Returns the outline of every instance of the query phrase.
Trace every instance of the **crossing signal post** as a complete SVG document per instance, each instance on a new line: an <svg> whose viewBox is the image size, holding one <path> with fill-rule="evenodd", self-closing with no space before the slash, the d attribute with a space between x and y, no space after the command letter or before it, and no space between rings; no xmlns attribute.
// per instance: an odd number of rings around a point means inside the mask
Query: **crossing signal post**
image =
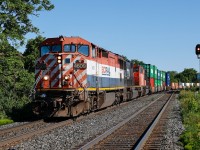
<svg viewBox="0 0 200 150"><path fill-rule="evenodd" d="M199 81L199 93L200 91L200 78L199 80L200 74L200 44L197 44L195 50L197 57L199 60L199 73L197 74L197 78Z"/></svg>

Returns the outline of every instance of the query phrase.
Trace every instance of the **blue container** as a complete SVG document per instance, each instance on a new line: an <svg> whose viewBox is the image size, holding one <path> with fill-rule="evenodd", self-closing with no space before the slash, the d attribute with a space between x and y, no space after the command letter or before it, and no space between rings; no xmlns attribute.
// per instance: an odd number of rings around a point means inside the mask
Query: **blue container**
<svg viewBox="0 0 200 150"><path fill-rule="evenodd" d="M165 75L166 82L166 86L170 86L170 73L168 72L166 72L166 77Z"/></svg>

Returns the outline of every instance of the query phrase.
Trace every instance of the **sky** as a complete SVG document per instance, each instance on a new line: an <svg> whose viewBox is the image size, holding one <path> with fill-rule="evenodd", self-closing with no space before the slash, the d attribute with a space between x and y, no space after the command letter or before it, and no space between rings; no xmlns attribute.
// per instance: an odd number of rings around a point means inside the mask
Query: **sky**
<svg viewBox="0 0 200 150"><path fill-rule="evenodd" d="M174 71L181 72L186 68L193 68L199 72L199 61L195 53L195 48L196 44L200 43L200 0L191 0L193 1L184 0L107 0L51 0L51 3L55 5L54 9L50 11L45 11L39 12L39 17L30 16L33 24L40 29L41 35L47 38L56 37L60 35L67 36L79 36L105 49L125 56L129 59L136 59L152 65L156 65L160 70L167 71ZM31 34L26 35L27 39L33 38L37 35Z"/></svg>

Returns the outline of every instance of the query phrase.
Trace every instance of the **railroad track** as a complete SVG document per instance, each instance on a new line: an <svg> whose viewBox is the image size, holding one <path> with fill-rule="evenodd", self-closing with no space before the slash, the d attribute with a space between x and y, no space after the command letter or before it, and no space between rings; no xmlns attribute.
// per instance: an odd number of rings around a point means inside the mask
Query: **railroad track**
<svg viewBox="0 0 200 150"><path fill-rule="evenodd" d="M18 126L1 130L0 131L0 149L6 149L11 147L19 143L32 138L41 134L45 133L54 129L57 128L64 126L72 122L72 120L69 120L61 122L48 123L43 121L44 120L38 120L40 121L36 121L29 123L28 123Z"/></svg>
<svg viewBox="0 0 200 150"><path fill-rule="evenodd" d="M38 136L47 133L48 131L52 131L54 129L59 128L64 126L69 125L73 123L73 120L69 119L61 122L49 123L45 122L42 120L37 121L18 126L16 127L5 129L0 130L0 149L6 149L11 148L16 145L25 141L33 139ZM100 112L91 113L90 116L100 114L105 112L103 111L98 111ZM84 119L86 117L82 116L78 118L77 118L76 122L78 122ZM107 109L107 110L114 109L118 109L119 106L115 106ZM128 105L128 102L127 102L120 104L120 107L124 105ZM155 96L153 97L159 97L157 96L159 95ZM152 100L154 99L152 96ZM140 100L140 97L139 99L136 100Z"/></svg>
<svg viewBox="0 0 200 150"><path fill-rule="evenodd" d="M163 96L157 99L136 113L117 125L91 141L87 141L81 145L80 145L74 149L78 149L80 150L91 149L141 149L145 145L140 143L142 142L140 141L147 141L143 139L148 139L147 132L149 135L155 126L159 119L159 118L156 117L160 117L164 110L171 99L173 94L169 93L168 93ZM151 131L147 131L150 129ZM156 121L155 123L153 122Z"/></svg>
<svg viewBox="0 0 200 150"><path fill-rule="evenodd" d="M172 108L173 102L171 101L177 97L176 96L175 94L174 94L171 99L173 99L170 101L169 101L165 108L165 113L162 113L163 114L158 117L159 118L159 122L155 122L157 123L155 124L153 130L148 130L151 132L147 133L146 134L146 138L144 135L143 141L141 143L140 147L137 148L145 150L152 149L169 149L169 145L164 142L165 140L165 136L167 133L167 122L169 118L170 113L166 113L167 112L171 112L173 107Z"/></svg>

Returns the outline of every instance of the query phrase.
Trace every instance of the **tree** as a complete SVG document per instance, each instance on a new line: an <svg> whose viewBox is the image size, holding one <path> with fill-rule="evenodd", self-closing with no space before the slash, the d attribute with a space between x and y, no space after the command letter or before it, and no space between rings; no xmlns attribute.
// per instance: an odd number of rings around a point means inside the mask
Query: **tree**
<svg viewBox="0 0 200 150"><path fill-rule="evenodd" d="M130 61L134 64L138 64L136 65L141 64L141 65L146 64L142 61L140 61L136 59L134 59Z"/></svg>
<svg viewBox="0 0 200 150"><path fill-rule="evenodd" d="M20 45L24 44L25 36L26 34L31 32L34 33L38 33L39 29L36 27L34 27L29 17L30 15L37 16L39 15L38 12L44 10L50 10L54 8L54 5L50 4L50 0L0 0L0 49L5 49L4 45L6 45L9 43L14 46Z"/></svg>
<svg viewBox="0 0 200 150"><path fill-rule="evenodd" d="M169 71L170 75L170 81L173 82L178 82L177 77L176 79L176 75L179 73L175 71Z"/></svg>
<svg viewBox="0 0 200 150"><path fill-rule="evenodd" d="M180 73L180 81L183 82L188 82L193 83L191 82L196 82L197 78L196 80L197 71L192 68L186 69L188 68L184 69L184 71Z"/></svg>
<svg viewBox="0 0 200 150"><path fill-rule="evenodd" d="M45 10L51 10L55 7L50 3L50 0L0 0L0 115L7 115L12 114L13 108L22 108L25 104L29 102L28 96L34 82L34 74L29 72L24 69L24 56L29 60L34 60L38 52L34 51L37 41L36 39L36 43L30 41L27 47L27 52L23 55L17 51L17 47L24 44L26 34L31 32L32 33L39 33L39 29L33 25L31 21L30 16L39 16L38 12ZM29 71L32 71L32 68L28 67ZM26 64L26 66L30 66L33 64ZM28 57L30 53L32 54L29 59ZM29 61L25 60L25 64Z"/></svg>
<svg viewBox="0 0 200 150"><path fill-rule="evenodd" d="M25 51L23 54L24 58L24 63L25 69L26 69L30 72L34 72L35 64L36 59L39 57L39 45L43 40L44 42L45 38L41 36L39 36L34 39L32 39L28 40Z"/></svg>
<svg viewBox="0 0 200 150"><path fill-rule="evenodd" d="M179 73L175 71L170 71L170 78L171 82L178 82L189 83L193 83L197 81L196 77L197 71L192 68L186 69L188 68L184 69L185 70Z"/></svg>

